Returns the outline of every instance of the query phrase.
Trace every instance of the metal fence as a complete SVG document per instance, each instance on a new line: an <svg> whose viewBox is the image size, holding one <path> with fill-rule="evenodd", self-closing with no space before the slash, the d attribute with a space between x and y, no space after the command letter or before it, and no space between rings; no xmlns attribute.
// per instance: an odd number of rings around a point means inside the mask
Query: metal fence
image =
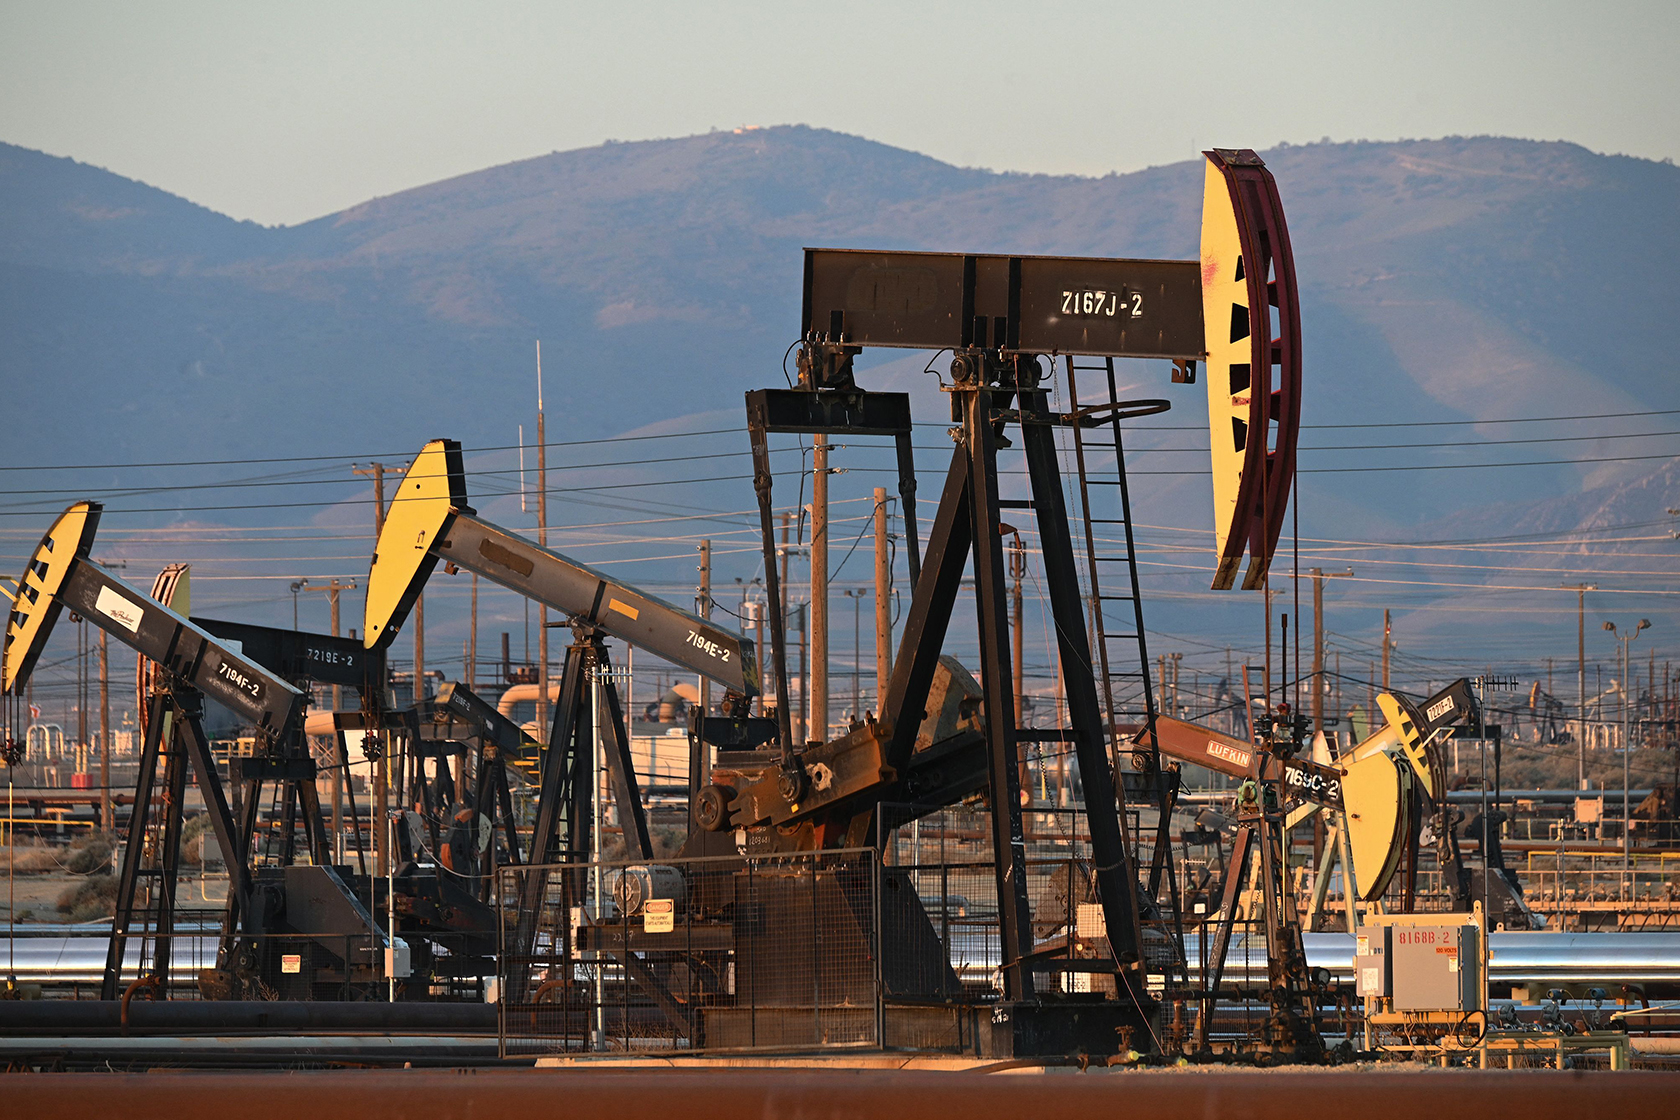
<svg viewBox="0 0 1680 1120"><path fill-rule="evenodd" d="M875 1047L971 1051L1001 993L999 911L985 811L943 809L893 827L886 807L881 847L840 851L667 860L660 864L600 862L503 869L497 876L497 901L502 920L498 990L502 1043L505 1054L770 1050ZM1027 861L1034 950L1028 963L1036 991L1091 999L1120 998L1085 836L1076 813L1037 814ZM1151 995L1160 998L1188 989L1186 965L1166 914L1145 914L1145 970Z"/></svg>
<svg viewBox="0 0 1680 1120"><path fill-rule="evenodd" d="M881 1039L881 881L872 852L865 850L794 856L685 859L655 865L605 862L503 870L497 880L503 921L498 986L502 1043L505 1053L783 1048L878 1045Z"/></svg>
<svg viewBox="0 0 1680 1120"><path fill-rule="evenodd" d="M1069 994L1098 993L1116 995L1103 911L1097 894L1089 835L1083 810L1040 809L1023 812L1028 898L1033 918L1035 989ZM935 922L952 932L945 940L954 966L969 985L979 984L984 966L988 987L995 988L1000 951L995 877L991 857L989 813L985 809L959 806L926 813L889 831L882 847L886 864L911 878ZM1174 914L1145 897L1141 916L1144 968L1149 994L1158 999L1187 986ZM882 812L909 815L912 808L887 806ZM1147 861L1136 870L1147 880Z"/></svg>

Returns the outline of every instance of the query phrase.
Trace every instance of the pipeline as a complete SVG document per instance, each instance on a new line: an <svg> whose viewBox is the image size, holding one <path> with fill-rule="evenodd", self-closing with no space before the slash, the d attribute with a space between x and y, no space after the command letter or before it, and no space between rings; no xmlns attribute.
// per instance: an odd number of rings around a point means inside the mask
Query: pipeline
<svg viewBox="0 0 1680 1120"><path fill-rule="evenodd" d="M1588 933L1496 931L1489 934L1491 983L1546 983L1665 984L1680 983L1680 933ZM1334 980L1351 984L1353 977L1354 936L1344 933L1309 933L1302 936L1309 966L1329 970ZM1263 937L1233 936L1224 975L1233 980L1264 982L1268 967ZM1199 971L1199 937L1186 932L1186 954L1192 975Z"/></svg>
<svg viewBox="0 0 1680 1120"><path fill-rule="evenodd" d="M1496 983L1565 983L1680 984L1680 932L1537 932L1497 931L1490 934L1490 979ZM103 976L107 947L106 937L45 936L14 939L16 978L21 982L61 984L97 982ZM950 948L953 967L967 980L986 983L999 964L992 936L953 932ZM1335 980L1352 983L1354 938L1346 933L1311 933L1303 935L1309 966L1328 969ZM1237 933L1232 940L1224 973L1232 983L1260 982L1267 976L1264 939ZM172 983L195 984L200 969L214 965L217 944L213 936L189 936L176 939L171 970ZM1186 953L1191 974L1199 973L1199 939L1193 931L1186 931ZM138 968L138 948L131 944L126 968ZM5 959L6 949L0 944L0 959Z"/></svg>
<svg viewBox="0 0 1680 1120"><path fill-rule="evenodd" d="M267 1035L295 1033L497 1035L497 1008L493 1005L470 1003L254 1001L134 1001L128 1005L126 1028L118 1001L39 1000L35 1001L0 1001L0 1037L67 1035L88 1037L130 1035Z"/></svg>

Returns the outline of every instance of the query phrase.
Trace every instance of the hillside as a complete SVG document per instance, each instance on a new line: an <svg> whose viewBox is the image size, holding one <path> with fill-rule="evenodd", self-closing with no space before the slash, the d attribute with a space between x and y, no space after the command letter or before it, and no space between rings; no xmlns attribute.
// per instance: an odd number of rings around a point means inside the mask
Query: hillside
<svg viewBox="0 0 1680 1120"><path fill-rule="evenodd" d="M563 151L400 192L297 227L271 229L235 221L153 188L68 160L0 144L0 383L31 408L7 410L5 465L333 456L319 486L150 495L126 527L187 518L246 525L275 520L267 501L310 503L355 496L341 460L403 455L434 434L505 448L532 419L533 339L544 339L550 439L598 438L639 429L737 426L742 391L781 380L780 361L797 328L802 245L1182 257L1196 254L1201 166L1191 162L1093 179L966 170L856 137L799 126ZM1680 410L1680 385L1666 329L1680 290L1680 169L1567 145L1483 137L1291 147L1265 153L1286 201L1303 290L1310 426ZM1650 519L1674 502L1672 461L1640 460L1494 470L1346 472L1344 468L1669 455L1675 439L1548 441L1556 435L1669 431L1660 417L1559 426L1310 430L1303 442L1302 533L1333 538L1555 532L1607 516ZM1140 517L1163 526L1203 526L1209 502L1196 431L1161 430L1140 440L1145 466L1170 472L1139 486ZM738 461L720 483L644 492L640 507L742 509L751 499ZM71 476L35 471L13 475L9 522L36 526L67 492ZM1165 369L1138 368L1130 383L1178 404L1163 424L1195 427L1202 389L1168 386ZM918 388L922 419L939 420L941 405L918 356L867 374ZM681 472L627 469L566 475L566 484L668 479ZM179 474L75 475L82 488L180 479ZM1161 571L1159 587L1194 590L1202 575ZM707 446L738 457L745 438L722 435ZM686 561L656 568L662 579L688 579ZM511 453L482 462L510 470Z"/></svg>

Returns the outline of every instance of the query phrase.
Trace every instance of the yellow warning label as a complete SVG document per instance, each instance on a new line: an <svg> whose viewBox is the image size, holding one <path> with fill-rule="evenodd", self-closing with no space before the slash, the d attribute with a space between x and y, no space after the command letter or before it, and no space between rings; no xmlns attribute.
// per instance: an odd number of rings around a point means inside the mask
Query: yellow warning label
<svg viewBox="0 0 1680 1120"><path fill-rule="evenodd" d="M619 612L634 620L638 619L639 615L638 609L622 602L615 598L609 600L609 608Z"/></svg>

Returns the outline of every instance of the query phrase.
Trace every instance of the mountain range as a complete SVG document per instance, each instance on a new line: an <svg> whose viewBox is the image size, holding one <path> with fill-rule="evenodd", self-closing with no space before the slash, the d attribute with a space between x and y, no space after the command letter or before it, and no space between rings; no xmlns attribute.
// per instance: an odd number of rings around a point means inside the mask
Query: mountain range
<svg viewBox="0 0 1680 1120"><path fill-rule="evenodd" d="M0 143L0 380L6 388L5 466L114 465L80 473L13 469L5 528L35 532L71 490L180 484L183 474L121 468L132 463L316 458L333 463L335 485L290 491L243 467L204 467L195 478L263 478L265 488L113 496L132 526L274 521L268 500L341 503L304 516L340 525L362 492L341 461L402 457L436 434L495 449L533 438L535 340L542 339L550 441L740 427L742 391L781 382L785 351L797 338L804 245L1181 258L1197 255L1201 161L1091 179L958 169L922 155L820 128L780 126L558 152L403 191L294 227L264 228L76 161ZM1680 411L1680 379L1667 329L1680 302L1680 168L1555 142L1456 136L1437 140L1313 144L1263 152L1284 197L1302 290L1306 374L1300 515L1304 565L1364 558L1331 542L1468 540L1602 530L1608 543L1557 546L1598 556L1657 547L1618 540L1615 525L1658 525L1680 491L1680 445L1664 412ZM1123 369L1129 391L1173 399L1174 411L1139 427L1137 469L1179 472L1138 479L1139 520L1185 531L1151 538L1176 549L1209 519L1201 386L1170 386L1164 363ZM883 353L861 363L863 384L915 388L919 420L939 421L943 407L924 355ZM723 482L643 490L670 508L747 509L752 495L739 462ZM1170 568L1148 573L1163 594L1205 590L1205 537ZM1464 594L1449 584L1507 578L1461 573L1408 590L1413 571L1380 592L1419 605ZM626 480L688 482L704 473L630 466L567 475L602 487ZM1173 624L1199 631L1217 625L1198 599ZM686 580L686 562L659 561L649 582ZM655 440L610 449L616 463L659 446ZM738 456L745 435L722 435L706 446ZM512 451L476 460L512 474ZM1418 614L1420 636L1441 619Z"/></svg>

